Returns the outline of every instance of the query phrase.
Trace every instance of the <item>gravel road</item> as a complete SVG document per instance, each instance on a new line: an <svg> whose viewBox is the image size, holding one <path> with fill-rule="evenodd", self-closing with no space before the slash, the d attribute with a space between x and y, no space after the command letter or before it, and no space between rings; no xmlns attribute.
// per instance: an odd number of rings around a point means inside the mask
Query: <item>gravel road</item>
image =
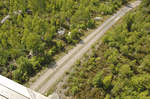
<svg viewBox="0 0 150 99"><path fill-rule="evenodd" d="M93 32L89 35L80 43L75 47L67 54L59 60L57 61L55 66L52 67L54 68L50 68L34 82L30 87L30 88L39 92L43 94L49 90L55 84L65 73L67 71L72 67L74 63L84 55L98 39L100 39L105 32L110 28L122 17L129 11L139 5L141 1L139 0L127 5L120 9L120 10L107 20Z"/></svg>

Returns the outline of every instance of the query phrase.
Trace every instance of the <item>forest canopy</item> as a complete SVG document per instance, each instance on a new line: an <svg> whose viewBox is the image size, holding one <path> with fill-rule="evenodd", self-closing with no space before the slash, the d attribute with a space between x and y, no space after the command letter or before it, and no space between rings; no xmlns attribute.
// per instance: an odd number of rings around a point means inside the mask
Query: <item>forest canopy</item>
<svg viewBox="0 0 150 99"><path fill-rule="evenodd" d="M75 44L79 42L81 36L87 28L95 28L95 22L93 18L98 15L100 16L109 15L113 14L121 5L126 3L130 0L0 0L0 21L1 19L0 28L0 74L12 79L20 83L23 83L29 80L30 76L32 76L42 69L42 67L46 66L53 60L53 56L57 53L64 50L65 46L71 44ZM58 32L61 28L66 30L63 35L59 35Z"/></svg>
<svg viewBox="0 0 150 99"><path fill-rule="evenodd" d="M115 26L104 35L102 42L98 42L92 50L92 54L86 55L82 60L77 62L74 69L74 73L71 73L67 83L66 83L69 89L65 93L66 96L72 96L77 99L133 99L149 99L150 97L150 41L150 0L143 0L141 5L137 8L129 13L122 19L120 20L118 25Z"/></svg>

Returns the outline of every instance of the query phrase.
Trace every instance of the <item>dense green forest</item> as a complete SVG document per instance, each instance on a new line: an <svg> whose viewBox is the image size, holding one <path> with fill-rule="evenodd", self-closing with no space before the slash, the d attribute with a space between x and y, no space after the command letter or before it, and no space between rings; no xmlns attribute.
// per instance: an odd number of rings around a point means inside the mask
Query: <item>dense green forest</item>
<svg viewBox="0 0 150 99"><path fill-rule="evenodd" d="M23 83L29 80L29 77L35 75L39 71L40 71L42 67L46 66L53 60L53 56L57 53L64 50L66 45L72 44L76 44L80 40L80 36L83 35L83 31L89 28L95 28L95 22L93 18L98 15L101 16L110 15L116 11L120 6L130 0L0 0L0 21L1 19L0 28L0 74L12 79L20 83ZM66 30L64 35L59 35L57 32L62 28Z"/></svg>
<svg viewBox="0 0 150 99"><path fill-rule="evenodd" d="M100 42L97 43L93 48L91 54L85 56L82 60L77 62L74 69L74 72L70 74L67 82L63 88L67 88L65 86L69 86L69 89L65 93L66 96L72 96L76 99L150 99L150 0L143 0L141 5L137 8L128 14L122 19L120 20L119 24L107 32Z"/></svg>

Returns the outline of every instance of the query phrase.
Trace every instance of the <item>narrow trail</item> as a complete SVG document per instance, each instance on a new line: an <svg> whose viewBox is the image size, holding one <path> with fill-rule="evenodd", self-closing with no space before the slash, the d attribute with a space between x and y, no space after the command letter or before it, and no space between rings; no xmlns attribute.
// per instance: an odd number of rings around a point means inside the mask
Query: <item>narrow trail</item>
<svg viewBox="0 0 150 99"><path fill-rule="evenodd" d="M139 5L141 2L142 1L138 0L120 9L120 10L107 20L93 32L89 35L80 43L75 47L67 54L59 60L58 60L53 68L50 68L34 82L30 87L30 88L39 92L43 94L49 90L59 79L63 76L65 72L69 70L77 60L81 58L91 47L97 40L101 38L104 33L110 28L122 17L129 11Z"/></svg>

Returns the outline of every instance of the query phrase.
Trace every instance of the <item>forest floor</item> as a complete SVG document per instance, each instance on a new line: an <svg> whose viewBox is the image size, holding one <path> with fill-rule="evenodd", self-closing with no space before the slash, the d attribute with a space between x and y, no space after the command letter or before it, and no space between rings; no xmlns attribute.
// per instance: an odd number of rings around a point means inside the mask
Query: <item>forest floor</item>
<svg viewBox="0 0 150 99"><path fill-rule="evenodd" d="M39 76L39 78L29 87L32 89L44 94L45 93L57 83L63 76L67 71L69 71L76 61L80 59L91 47L99 38L101 38L104 33L110 28L123 16L129 11L134 8L140 4L140 2L139 0L126 6L122 8L116 13L111 17L108 19L100 26L94 31L91 33L83 40L78 44L64 56L59 60L57 62L53 64L53 68L50 68L43 73L43 75Z"/></svg>

